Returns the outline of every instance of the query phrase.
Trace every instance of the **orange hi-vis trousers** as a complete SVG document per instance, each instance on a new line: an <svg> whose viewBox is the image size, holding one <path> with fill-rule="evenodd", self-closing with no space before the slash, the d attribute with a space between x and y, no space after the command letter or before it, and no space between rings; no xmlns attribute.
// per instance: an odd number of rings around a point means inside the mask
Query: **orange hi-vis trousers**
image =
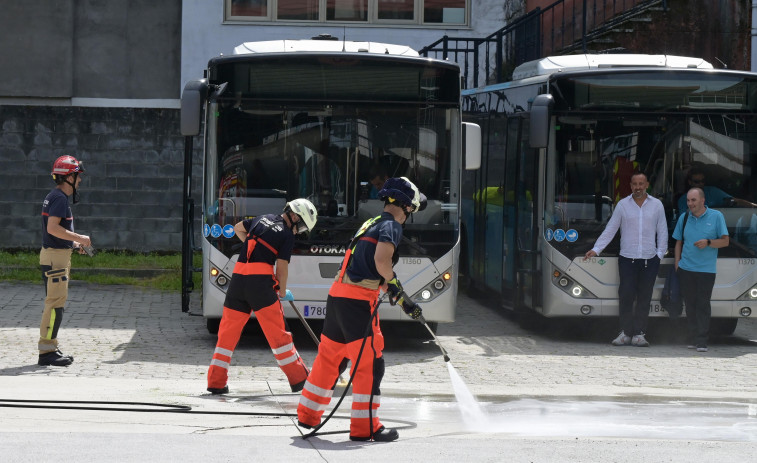
<svg viewBox="0 0 757 463"><path fill-rule="evenodd" d="M369 437L382 427L378 415L378 409L380 405L380 384L384 374L384 361L382 354L384 344L377 313L375 319L371 320L371 316L376 309L378 292L345 283L335 282L330 292L327 304L327 312L318 352L311 371L304 386L297 410L299 422L315 427L320 424L323 413L330 402L339 373L339 366L346 357L352 363L352 406L350 432L351 437ZM370 320L371 325L362 354L358 360L358 356ZM357 312L365 315L356 317ZM333 340L329 335L338 338Z"/></svg>
<svg viewBox="0 0 757 463"><path fill-rule="evenodd" d="M219 328L217 343L208 372L208 388L221 388L227 385L230 361L245 325L250 317L250 312L254 310L257 319L279 366L287 377L291 387L304 382L308 374L308 370L294 345L292 335L287 329L282 306L274 289L275 280L269 273L268 278L250 278L249 275L237 274L235 269L229 288Z"/></svg>

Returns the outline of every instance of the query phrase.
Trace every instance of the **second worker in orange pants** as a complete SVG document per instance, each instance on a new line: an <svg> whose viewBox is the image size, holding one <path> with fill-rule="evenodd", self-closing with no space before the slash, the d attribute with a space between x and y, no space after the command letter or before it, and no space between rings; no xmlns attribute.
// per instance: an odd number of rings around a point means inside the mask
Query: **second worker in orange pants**
<svg viewBox="0 0 757 463"><path fill-rule="evenodd" d="M425 203L425 198L409 180L403 177L387 179L379 193L379 198L385 201L383 214L365 222L352 241L327 298L327 310L318 353L304 387L298 407L298 424L308 429L320 424L322 416L331 399L340 368L348 358L352 364L352 403L350 439L358 441L392 441L398 439L398 431L384 427L377 416L381 398L380 384L384 374L384 359L382 355L384 340L376 313L379 291L382 286L390 294L393 304L404 292L392 269L397 260L397 248L402 237L402 226L412 212L420 211ZM407 300L401 307L415 319L421 315L420 307ZM365 344L360 353L365 338Z"/></svg>
<svg viewBox="0 0 757 463"><path fill-rule="evenodd" d="M230 361L243 329L253 311L280 367L287 376L292 392L301 391L308 374L308 370L294 346L292 336L287 328L279 295L288 300L292 300L291 292L286 289L289 263L294 243L294 234L314 229L318 214L310 201L300 198L287 203L282 215L269 214L237 223L234 228L237 236L245 242L235 266L224 303L223 313L219 328L217 343L208 372L208 391L214 394L223 394L229 391L227 383Z"/></svg>

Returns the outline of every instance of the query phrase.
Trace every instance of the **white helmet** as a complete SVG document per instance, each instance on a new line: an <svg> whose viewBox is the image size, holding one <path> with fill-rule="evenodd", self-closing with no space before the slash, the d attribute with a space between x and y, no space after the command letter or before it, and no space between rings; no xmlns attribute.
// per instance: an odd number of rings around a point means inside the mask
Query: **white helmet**
<svg viewBox="0 0 757 463"><path fill-rule="evenodd" d="M302 198L298 198L287 203L285 207L284 212L292 211L300 217L301 222L297 224L297 233L303 233L306 231L311 231L314 227L317 221L317 212L313 204L309 200Z"/></svg>

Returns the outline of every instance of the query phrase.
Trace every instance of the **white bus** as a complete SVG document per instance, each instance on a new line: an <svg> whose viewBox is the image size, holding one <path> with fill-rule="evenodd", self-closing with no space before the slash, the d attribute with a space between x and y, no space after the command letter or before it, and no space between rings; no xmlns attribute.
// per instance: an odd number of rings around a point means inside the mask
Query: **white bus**
<svg viewBox="0 0 757 463"><path fill-rule="evenodd" d="M204 151L202 213L202 310L211 332L217 331L226 291L241 243L231 229L237 221L267 213L280 213L288 200L304 196L318 208L318 225L306 236L297 236L287 282L296 299L295 303L306 318L324 318L327 294L351 238L364 221L379 214L383 206L369 182L373 169L382 169L390 176L408 176L428 198L428 206L405 225L396 272L409 295L423 307L426 319L432 322L453 322L457 292L463 128L460 103L460 73L457 64L421 58L409 47L377 43L341 41L322 36L319 40L285 40L243 43L230 55L210 59L205 78L187 83L182 96L182 134L187 138L185 178L183 294L183 310L188 310L191 281L192 228L191 161L192 137L200 134ZM474 169L480 160L480 136L474 125L468 132L468 166ZM401 312L385 303L379 309L384 320L407 319ZM297 316L288 305L284 305L286 317Z"/></svg>
<svg viewBox="0 0 757 463"><path fill-rule="evenodd" d="M603 230L618 200L630 193L630 174L644 171L650 182L649 193L664 202L671 235L677 218L682 212L679 199L690 188L685 175L699 169L705 171L707 186L726 192L714 207L724 213L732 245L720 250L712 302L713 331L732 334L739 318L751 316L757 307L757 203L757 74L715 69L702 59L656 55L605 55L550 56L515 68L512 81L463 91L464 119L481 125L483 144L481 170L464 174L463 197L464 244L461 270L475 288L496 294L504 307L526 314L525 319L545 317L605 317L618 315L618 236L598 257L584 263L583 257ZM659 302L665 276L673 263L674 240L670 239L668 255L663 259L650 308L651 316L666 316Z"/></svg>

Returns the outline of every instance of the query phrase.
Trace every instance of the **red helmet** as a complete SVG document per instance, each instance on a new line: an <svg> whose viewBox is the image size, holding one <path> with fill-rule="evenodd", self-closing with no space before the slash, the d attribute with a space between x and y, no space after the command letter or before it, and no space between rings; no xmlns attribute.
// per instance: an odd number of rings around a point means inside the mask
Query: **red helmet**
<svg viewBox="0 0 757 463"><path fill-rule="evenodd" d="M82 163L72 156L66 155L58 158L54 163L52 173L54 177L59 175L64 176L77 172L84 172L84 169Z"/></svg>

